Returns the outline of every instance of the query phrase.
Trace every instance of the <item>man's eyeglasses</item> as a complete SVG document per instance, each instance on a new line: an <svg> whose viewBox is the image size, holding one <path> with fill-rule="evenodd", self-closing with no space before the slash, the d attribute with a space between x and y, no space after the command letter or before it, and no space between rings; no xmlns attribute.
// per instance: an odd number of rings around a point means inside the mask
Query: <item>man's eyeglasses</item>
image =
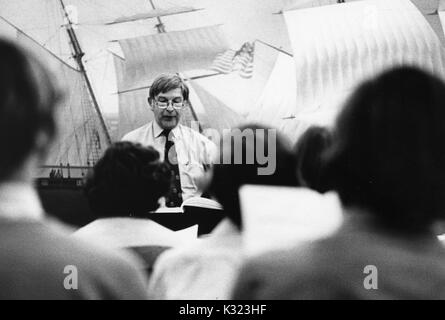
<svg viewBox="0 0 445 320"><path fill-rule="evenodd" d="M170 103L172 105L174 109L182 109L184 106L184 101L175 101L175 99L171 100L169 100L165 98L160 98L157 100L155 100L157 107L161 109L166 109Z"/></svg>

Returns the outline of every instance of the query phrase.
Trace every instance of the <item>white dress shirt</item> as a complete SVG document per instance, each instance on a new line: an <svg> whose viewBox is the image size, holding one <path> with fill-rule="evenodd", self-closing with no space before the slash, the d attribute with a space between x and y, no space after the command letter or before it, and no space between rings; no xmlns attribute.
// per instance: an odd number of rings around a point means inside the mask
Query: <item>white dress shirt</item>
<svg viewBox="0 0 445 320"><path fill-rule="evenodd" d="M149 282L149 294L151 299L182 300L211 300L230 299L233 285L244 257L242 249L241 233L229 220L225 218L208 237L200 239L192 245L172 249L162 254L155 263L154 270Z"/></svg>
<svg viewBox="0 0 445 320"><path fill-rule="evenodd" d="M179 125L172 130L172 140L175 144L180 175L182 194L183 200L196 196L200 196L201 193L197 186L196 181L204 175L205 171L204 165L209 165L214 162L217 152L217 148L214 143L198 132L182 125ZM162 162L164 159L164 150L166 141L166 137L162 135L163 129L154 121L153 121L125 135L121 140L139 143L145 146L153 146L160 154Z"/></svg>

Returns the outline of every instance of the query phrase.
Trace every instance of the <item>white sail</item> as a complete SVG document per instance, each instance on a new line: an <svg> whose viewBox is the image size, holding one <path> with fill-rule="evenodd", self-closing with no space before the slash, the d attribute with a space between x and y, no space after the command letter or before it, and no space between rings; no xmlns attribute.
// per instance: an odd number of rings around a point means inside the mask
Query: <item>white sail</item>
<svg viewBox="0 0 445 320"><path fill-rule="evenodd" d="M230 74L215 77L196 80L198 84L222 102L229 108L244 118L245 118L252 112L257 113L255 106L258 99L261 95L271 73L278 55L278 51L260 42L255 42L255 48L253 70L251 78L247 79L240 77L238 73L234 72Z"/></svg>
<svg viewBox="0 0 445 320"><path fill-rule="evenodd" d="M441 11L445 10L445 1L441 0L410 0L419 10L423 15L435 32L444 47L445 45L445 38L444 31L442 27L441 20L443 21L444 19L439 18L440 12ZM337 4L343 4L338 2L338 0L282 0L283 4L282 8L279 13L286 11L311 8L316 7ZM361 0L345 0L345 3L348 3L356 1L363 1Z"/></svg>
<svg viewBox="0 0 445 320"><path fill-rule="evenodd" d="M284 54L279 54L275 64L274 68L264 89L255 106L254 111L247 116L249 120L277 128L282 130L284 124L289 118L293 118L297 112L296 107L296 92L295 88L296 84L295 63L292 57Z"/></svg>
<svg viewBox="0 0 445 320"><path fill-rule="evenodd" d="M338 0L283 0L283 7L282 12L292 10L309 8L335 4L337 4Z"/></svg>
<svg viewBox="0 0 445 320"><path fill-rule="evenodd" d="M340 5L320 7L286 12L285 16L293 49L296 75L296 101L295 112L325 112L327 107L336 112L339 108L343 97L360 82L390 67L407 64L422 67L445 79L445 53L438 38L422 15L409 0L364 0Z"/></svg>
<svg viewBox="0 0 445 320"><path fill-rule="evenodd" d="M200 85L198 81L192 80L190 86L196 94L196 103L193 103L193 106L199 104L202 108L195 108L197 117L201 125L202 129L212 129L221 133L226 129L232 128L242 123L244 119L242 116L229 107L221 100L216 97L211 93Z"/></svg>
<svg viewBox="0 0 445 320"><path fill-rule="evenodd" d="M172 15L192 12L197 11L203 9L196 9L192 7L171 7L173 8L160 9L156 9L146 13L141 13L134 15L121 17L111 22L106 23L106 25L109 25L136 21L148 19Z"/></svg>
<svg viewBox="0 0 445 320"><path fill-rule="evenodd" d="M159 74L169 72L183 72L200 69L207 69L213 61L216 55L228 49L227 43L219 26L212 26L179 31L177 31L121 40L119 42L125 57L125 70L123 75L120 79L118 86L120 92L139 88L150 85L154 78L156 78Z"/></svg>
<svg viewBox="0 0 445 320"><path fill-rule="evenodd" d="M147 100L148 94L148 89L142 89L140 90L131 90L133 91L119 93L118 126L116 134L113 138L115 140L120 140L122 136L149 121L153 119ZM113 54L113 56L118 87L124 87L125 64L125 60Z"/></svg>

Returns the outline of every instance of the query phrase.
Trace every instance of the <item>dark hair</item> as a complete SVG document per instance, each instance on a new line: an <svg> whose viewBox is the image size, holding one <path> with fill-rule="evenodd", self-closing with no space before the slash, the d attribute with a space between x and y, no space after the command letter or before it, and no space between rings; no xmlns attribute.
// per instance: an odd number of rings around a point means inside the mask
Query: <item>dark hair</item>
<svg viewBox="0 0 445 320"><path fill-rule="evenodd" d="M149 97L148 99L150 103L157 95L161 93L165 93L171 90L177 89L181 89L182 94L184 101L188 101L189 97L189 89L182 78L175 74L163 74L156 78L152 84L149 91Z"/></svg>
<svg viewBox="0 0 445 320"><path fill-rule="evenodd" d="M297 142L294 148L294 152L296 157L296 166L297 178L299 181L300 185L307 187L322 193L327 191L328 187L324 180L325 175L323 173L325 164L324 161L324 153L331 144L332 138L330 131L325 127L312 126L304 132Z"/></svg>
<svg viewBox="0 0 445 320"><path fill-rule="evenodd" d="M224 137L224 143L221 148L219 164L214 165L213 177L209 187L209 192L223 205L226 216L236 225L241 229L242 227L242 222L239 197L238 193L240 186L247 184L297 186L297 181L295 175L295 160L289 146L276 130L255 124L251 124L232 129L232 133ZM243 136L241 145L242 159L241 163L236 163L234 157L234 152L232 152L229 165L224 163L224 149L229 147L232 151L234 150L235 138L234 130L240 130L241 133L251 132L255 141L251 143ZM268 154L273 148L269 143L269 138L271 134L276 134L276 138L271 142L275 144L275 159L276 167L274 172L269 175L264 175L258 174L258 169L266 167L268 165L260 162L257 156L257 149L264 150L264 154ZM248 161L247 156L247 152L251 152L255 156L252 162ZM259 133L264 131L264 135Z"/></svg>
<svg viewBox="0 0 445 320"><path fill-rule="evenodd" d="M386 72L374 79L366 82L359 87L346 104L337 120L333 144L328 154L329 167L328 171L344 205L368 209L380 222L399 230L414 231L425 231L437 218L444 217L445 210L445 84L434 76L412 67L400 67Z"/></svg>
<svg viewBox="0 0 445 320"><path fill-rule="evenodd" d="M46 135L50 141L54 138L56 131L56 125L54 113L56 107L62 96L61 90L57 87L53 77L40 61L31 54L13 43L0 39L0 146L3 151L0 160L0 181L8 179L23 163L35 148L38 134L42 133Z"/></svg>
<svg viewBox="0 0 445 320"><path fill-rule="evenodd" d="M143 147L142 145L129 142L116 142L107 149L103 156L97 163L87 179L85 190L91 209L99 216L103 217L122 216L142 216L158 208L158 200L167 193L170 187L171 177L171 172L166 164L160 161L159 153L152 147Z"/></svg>

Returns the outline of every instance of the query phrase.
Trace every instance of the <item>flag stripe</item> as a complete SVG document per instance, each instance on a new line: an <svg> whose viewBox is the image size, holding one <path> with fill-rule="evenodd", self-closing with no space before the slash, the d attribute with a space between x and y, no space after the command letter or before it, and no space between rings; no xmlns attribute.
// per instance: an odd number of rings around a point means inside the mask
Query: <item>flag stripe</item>
<svg viewBox="0 0 445 320"><path fill-rule="evenodd" d="M254 52L254 44L246 42L238 51L228 50L223 53L218 54L212 64L211 69L225 74L237 71L240 77L245 78L251 78L253 74Z"/></svg>

